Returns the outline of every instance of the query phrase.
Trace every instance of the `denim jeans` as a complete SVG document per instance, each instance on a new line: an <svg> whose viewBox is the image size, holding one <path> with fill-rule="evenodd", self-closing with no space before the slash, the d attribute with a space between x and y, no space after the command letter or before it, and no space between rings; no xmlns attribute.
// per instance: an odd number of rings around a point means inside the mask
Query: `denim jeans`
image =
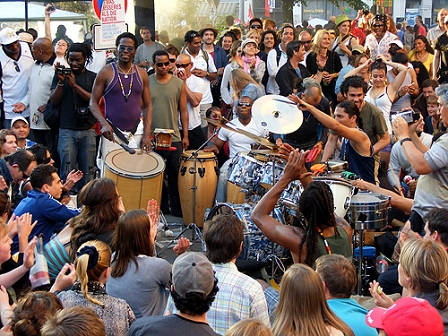
<svg viewBox="0 0 448 336"><path fill-rule="evenodd" d="M59 133L58 152L61 160L60 169L60 178L65 181L69 172L73 169L80 169L83 173L83 178L75 185L74 189L80 191L84 185L94 178L95 166L96 144L96 135L95 130L91 129L87 130L78 130L60 129Z"/></svg>
<svg viewBox="0 0 448 336"><path fill-rule="evenodd" d="M227 194L226 196L227 190L227 181L229 173L229 165L232 163L233 159L228 159L222 166L220 169L216 194L215 199L215 201L219 203L226 202Z"/></svg>

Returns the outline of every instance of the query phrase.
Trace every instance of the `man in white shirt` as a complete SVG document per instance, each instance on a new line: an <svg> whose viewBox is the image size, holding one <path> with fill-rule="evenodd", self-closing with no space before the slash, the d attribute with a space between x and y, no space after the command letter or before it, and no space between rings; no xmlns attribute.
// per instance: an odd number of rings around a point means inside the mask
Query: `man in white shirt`
<svg viewBox="0 0 448 336"><path fill-rule="evenodd" d="M193 67L191 71L192 74L202 79L204 83L204 88L202 99L200 105L200 113L201 117L205 117L205 114L208 108L212 107L213 97L211 91L210 81L217 79L217 70L212 56L208 52L201 49L202 39L197 31L190 30L184 35L184 40L186 47L184 51L185 54L190 55L193 63ZM207 122L202 119L201 126L205 135L207 131Z"/></svg>
<svg viewBox="0 0 448 336"><path fill-rule="evenodd" d="M435 46L436 41L439 36L445 33L446 29L445 28L445 18L448 14L448 10L444 8L442 8L439 12L437 18L438 25L435 27L429 30L426 37L431 46L434 48Z"/></svg>
<svg viewBox="0 0 448 336"><path fill-rule="evenodd" d="M202 99L203 93L204 81L200 78L191 74L191 69L193 66L190 55L182 54L177 57L176 64L177 70L175 71L176 76L184 81L186 90L188 114L188 131L189 145L188 149L197 149L205 142L205 138L201 128L201 119L199 106ZM182 124L179 116L179 129L182 130ZM182 131L180 136L183 136Z"/></svg>
<svg viewBox="0 0 448 336"><path fill-rule="evenodd" d="M0 30L0 43L2 46L0 49L0 60L3 74L2 79L3 83L2 87L4 104L5 117L2 127L8 129L11 127L11 120L18 115L29 118L30 113L28 107L28 85L30 70L34 61L29 47L26 42L20 42L17 36L12 28L7 27Z"/></svg>

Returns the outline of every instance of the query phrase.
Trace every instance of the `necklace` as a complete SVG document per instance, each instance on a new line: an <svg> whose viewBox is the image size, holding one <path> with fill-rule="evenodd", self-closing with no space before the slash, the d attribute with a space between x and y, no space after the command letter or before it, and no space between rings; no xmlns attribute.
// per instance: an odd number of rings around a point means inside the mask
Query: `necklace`
<svg viewBox="0 0 448 336"><path fill-rule="evenodd" d="M421 61L423 63L427 60L428 56L429 53L427 51L426 54L424 50L423 53L425 53L424 56L420 57L419 52L417 52L415 53L416 59L417 61Z"/></svg>
<svg viewBox="0 0 448 336"><path fill-rule="evenodd" d="M129 89L127 94L125 93L124 86L121 79L120 74L121 73L118 73L118 77L122 93L125 98L125 102L127 102L130 95L132 91L133 79L133 74L132 72L131 77ZM124 77L127 78L129 77L125 74ZM118 65L117 66L118 68Z"/></svg>
<svg viewBox="0 0 448 336"><path fill-rule="evenodd" d="M323 234L322 230L319 228L317 228L319 235L322 237L324 244L326 250L328 255L331 255L332 254L331 249L328 243Z"/></svg>
<svg viewBox="0 0 448 336"><path fill-rule="evenodd" d="M130 68L126 73L117 63L117 66L120 71L121 70L124 75L125 76L123 77L127 79L129 74L133 68L132 64Z"/></svg>

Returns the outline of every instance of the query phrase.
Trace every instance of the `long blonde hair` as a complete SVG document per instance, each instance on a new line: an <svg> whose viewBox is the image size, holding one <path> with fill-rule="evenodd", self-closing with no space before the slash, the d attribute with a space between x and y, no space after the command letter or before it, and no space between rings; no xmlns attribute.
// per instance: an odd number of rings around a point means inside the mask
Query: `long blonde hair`
<svg viewBox="0 0 448 336"><path fill-rule="evenodd" d="M238 97L246 86L251 83L256 85L259 86L259 84L246 72L242 69L240 68L236 68L231 71L229 82L235 93Z"/></svg>
<svg viewBox="0 0 448 336"><path fill-rule="evenodd" d="M325 34L330 35L328 31L324 29L320 29L322 30L318 30L313 38L313 42L312 45L311 50L317 54L319 54L319 51L321 47L321 42Z"/></svg>
<svg viewBox="0 0 448 336"><path fill-rule="evenodd" d="M448 306L448 290L447 286L448 278L448 255L446 250L439 244L429 240L413 239L405 242L400 255L400 266L404 272L410 279L410 288L416 292L427 293L435 291L439 291L439 296L435 305L436 309L445 310Z"/></svg>
<svg viewBox="0 0 448 336"><path fill-rule="evenodd" d="M326 300L322 281L317 273L308 266L301 264L293 264L285 273L282 279L279 302L276 311L277 314L272 327L273 335L278 336L290 335L291 336L330 336L329 327L333 327L341 331L346 335L351 336L355 335L347 324L346 324L331 311Z"/></svg>
<svg viewBox="0 0 448 336"><path fill-rule="evenodd" d="M81 285L81 289L86 298L93 303L103 306L103 303L95 299L88 294L88 281L98 281L105 270L110 267L111 259L111 248L105 243L98 240L92 240L94 241L89 241L81 245L77 252L75 262L76 274Z"/></svg>

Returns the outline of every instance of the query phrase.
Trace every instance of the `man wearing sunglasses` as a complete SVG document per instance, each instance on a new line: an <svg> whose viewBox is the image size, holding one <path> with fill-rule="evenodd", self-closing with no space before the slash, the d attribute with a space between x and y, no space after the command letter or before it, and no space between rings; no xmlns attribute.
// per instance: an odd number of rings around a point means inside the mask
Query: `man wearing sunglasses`
<svg viewBox="0 0 448 336"><path fill-rule="evenodd" d="M190 55L182 54L178 56L176 63L176 76L184 81L186 90L188 114L188 133L189 145L188 149L198 149L206 140L201 128L201 119L199 109L199 105L202 98L202 95L204 83L200 78L191 74L191 69L193 65ZM179 119L179 127L181 131L183 128ZM183 135L182 130L180 135Z"/></svg>
<svg viewBox="0 0 448 336"><path fill-rule="evenodd" d="M163 157L166 162L166 167L165 174L168 178L168 188L163 188L162 195L161 210L166 214L170 212L170 207L172 216L182 217L181 207L178 189L178 174L180 158L182 150L186 150L189 146L188 131L189 122L187 105L187 95L186 86L182 80L169 73L170 62L168 53L162 49L153 53L153 66L156 72L149 77L149 83L152 94L151 97L153 110L152 131L156 128L169 129L174 130L171 146L177 149L173 151L162 150L156 152ZM179 118L183 135L181 138L179 129Z"/></svg>
<svg viewBox="0 0 448 336"><path fill-rule="evenodd" d="M249 22L250 29L256 29L260 34L263 30L263 23L261 19L259 18L252 18Z"/></svg>
<svg viewBox="0 0 448 336"><path fill-rule="evenodd" d="M229 148L229 158L220 169L218 184L215 200L218 202L226 202L227 179L229 174L229 166L235 156L240 153L246 153L251 151L251 146L256 143L251 139L242 134L231 131L224 128L221 128L218 134L218 138L214 142L209 144L204 150L218 154L225 142L228 142ZM239 100L236 109L238 118L227 125L234 128L239 128L258 136L266 136L268 132L255 122L252 117L252 107L253 103L252 99L246 96L242 96Z"/></svg>
<svg viewBox="0 0 448 336"><path fill-rule="evenodd" d="M372 20L371 25L371 29L372 33L367 36L365 41L365 45L366 53L369 54L372 60L376 60L377 56L380 54L385 55L387 58L390 43L394 40L398 40L397 36L388 31L387 22L388 24L388 19L387 15L383 14L377 14Z"/></svg>
<svg viewBox="0 0 448 336"><path fill-rule="evenodd" d="M2 74L2 82L4 118L2 118L2 128L10 129L11 121L15 116L20 115L29 119L28 98L28 86L30 71L34 61L29 47L26 42L20 42L17 36L12 28L7 27L0 30L0 44L3 46L0 49L0 59Z"/></svg>

